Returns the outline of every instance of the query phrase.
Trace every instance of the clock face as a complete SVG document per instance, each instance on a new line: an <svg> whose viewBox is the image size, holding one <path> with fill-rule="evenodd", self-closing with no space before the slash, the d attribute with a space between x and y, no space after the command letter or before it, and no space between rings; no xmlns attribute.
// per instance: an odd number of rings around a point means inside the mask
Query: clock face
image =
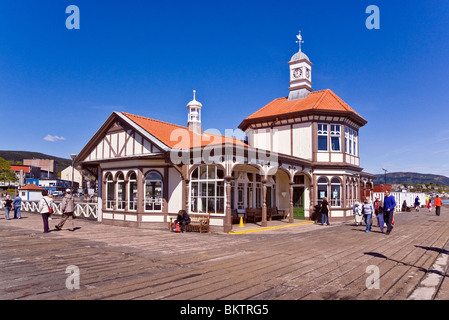
<svg viewBox="0 0 449 320"><path fill-rule="evenodd" d="M302 74L302 69L300 68L296 68L298 69L293 70L293 74L294 78L300 78Z"/></svg>
<svg viewBox="0 0 449 320"><path fill-rule="evenodd" d="M310 71L307 67L306 72L306 76L309 80L310 76Z"/></svg>

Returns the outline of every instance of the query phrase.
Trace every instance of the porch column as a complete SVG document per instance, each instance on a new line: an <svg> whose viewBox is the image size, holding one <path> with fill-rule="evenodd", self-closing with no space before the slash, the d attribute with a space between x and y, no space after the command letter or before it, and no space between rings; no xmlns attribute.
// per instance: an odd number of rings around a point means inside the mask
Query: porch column
<svg viewBox="0 0 449 320"><path fill-rule="evenodd" d="M293 223L294 222L293 201L293 182L290 182L289 185L290 203L289 201L289 220L288 218L289 223Z"/></svg>
<svg viewBox="0 0 449 320"><path fill-rule="evenodd" d="M145 191L144 189L145 179L143 175L143 168L137 168L136 185L137 183L137 203L136 212L138 215L138 221L141 221L141 215L144 211Z"/></svg>
<svg viewBox="0 0 449 320"><path fill-rule="evenodd" d="M190 192L190 187L189 189L190 184L190 180L186 179L184 180L185 186L185 210L186 212L190 212L189 202Z"/></svg>
<svg viewBox="0 0 449 320"><path fill-rule="evenodd" d="M266 181L266 177L263 177L262 182L262 191L263 197L262 216L262 220L261 225L262 227L266 227L267 225L267 215L266 196L267 192Z"/></svg>
<svg viewBox="0 0 449 320"><path fill-rule="evenodd" d="M225 213L224 228L224 232L227 233L231 231L232 231L232 223L231 219L232 214L231 207L231 183L232 177L228 176L226 178L225 176L226 190L226 202Z"/></svg>
<svg viewBox="0 0 449 320"><path fill-rule="evenodd" d="M103 217L103 208L105 208L103 204L104 194L103 190L105 189L104 187L103 172L100 167L99 165L98 168L98 181L97 200L97 220L102 223Z"/></svg>

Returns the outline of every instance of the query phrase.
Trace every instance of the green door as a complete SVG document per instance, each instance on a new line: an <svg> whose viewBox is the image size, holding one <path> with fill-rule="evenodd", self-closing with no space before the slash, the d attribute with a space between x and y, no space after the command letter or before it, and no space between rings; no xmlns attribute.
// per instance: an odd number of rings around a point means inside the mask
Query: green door
<svg viewBox="0 0 449 320"><path fill-rule="evenodd" d="M304 187L293 187L293 215L294 219L304 219Z"/></svg>

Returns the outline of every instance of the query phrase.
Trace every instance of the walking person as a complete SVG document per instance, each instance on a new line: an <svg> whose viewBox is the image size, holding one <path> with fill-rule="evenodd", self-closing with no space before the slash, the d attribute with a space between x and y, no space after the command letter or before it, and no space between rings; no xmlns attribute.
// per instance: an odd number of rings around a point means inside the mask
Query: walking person
<svg viewBox="0 0 449 320"><path fill-rule="evenodd" d="M361 225L362 223L363 216L362 213L362 206L358 203L360 202L356 201L353 208L353 213L355 221L356 226Z"/></svg>
<svg viewBox="0 0 449 320"><path fill-rule="evenodd" d="M415 210L418 211L419 211L420 204L420 200L418 196L416 196L414 206L415 206Z"/></svg>
<svg viewBox="0 0 449 320"><path fill-rule="evenodd" d="M329 213L330 209L329 204L327 200L327 197L324 197L322 202L321 205L321 225L324 225L324 221L326 220L326 224L329 225Z"/></svg>
<svg viewBox="0 0 449 320"><path fill-rule="evenodd" d="M63 215L60 223L54 226L57 230L61 230L66 221L70 218L71 226L71 227L70 231L74 231L74 224L73 220L74 216L74 200L70 189L66 189L66 193L62 201L62 211Z"/></svg>
<svg viewBox="0 0 449 320"><path fill-rule="evenodd" d="M7 195L5 200L3 202L5 210L5 216L6 220L10 220L9 215L10 212L12 208L12 205L13 201L11 200L9 195Z"/></svg>
<svg viewBox="0 0 449 320"><path fill-rule="evenodd" d="M21 204L22 200L20 196L19 198L19 193L16 193L16 196L13 201L14 213L14 219L21 219Z"/></svg>
<svg viewBox="0 0 449 320"><path fill-rule="evenodd" d="M375 212L378 222L378 226L379 226L382 233L385 231L383 231L384 227L384 220L383 205L382 201L379 200L379 198L376 198L374 205Z"/></svg>
<svg viewBox="0 0 449 320"><path fill-rule="evenodd" d="M389 193L391 192L387 190L385 193L384 203L383 207L384 215L384 219L386 223L387 227L386 235L390 234L393 228L394 211L396 206L396 202L394 196Z"/></svg>
<svg viewBox="0 0 449 320"><path fill-rule="evenodd" d="M50 215L53 211L53 199L49 198L48 195L48 191L43 189L42 194L43 198L39 201L39 212L42 216L44 229L44 233L48 233L49 232L48 223L48 219Z"/></svg>
<svg viewBox="0 0 449 320"><path fill-rule="evenodd" d="M374 212L374 208L373 203L372 203L370 198L366 196L365 201L362 207L362 213L364 214L366 225L366 232L370 232L371 230L372 220L372 216Z"/></svg>
<svg viewBox="0 0 449 320"><path fill-rule="evenodd" d="M431 212L432 208L432 202L433 201L429 200L427 206L429 212Z"/></svg>
<svg viewBox="0 0 449 320"><path fill-rule="evenodd" d="M434 201L436 214L438 216L440 216L440 211L442 203L441 197L440 199L438 195L436 195L436 197Z"/></svg>

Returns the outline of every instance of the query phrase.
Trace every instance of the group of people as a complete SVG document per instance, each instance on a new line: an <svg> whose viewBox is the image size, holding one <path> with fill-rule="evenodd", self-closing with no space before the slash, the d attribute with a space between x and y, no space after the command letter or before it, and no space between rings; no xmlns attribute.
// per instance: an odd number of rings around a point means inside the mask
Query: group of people
<svg viewBox="0 0 449 320"><path fill-rule="evenodd" d="M13 199L11 199L10 195L6 195L5 200L4 198L3 203L5 210L5 216L6 220L10 220L10 216L9 216L12 211L14 212L14 219L21 219L21 212L20 214L21 206L21 198L20 198L18 193L16 193L16 197Z"/></svg>
<svg viewBox="0 0 449 320"><path fill-rule="evenodd" d="M442 203L441 197L440 199L438 195L437 195L434 201L435 211L436 215L439 216ZM431 199L427 197L425 201L426 201L426 206L429 212L433 211L432 210L432 201ZM420 204L420 200L418 196L415 199L415 210L418 211L419 211Z"/></svg>
<svg viewBox="0 0 449 320"><path fill-rule="evenodd" d="M67 189L65 195L62 200L62 211L63 215L61 220L55 227L56 230L61 230L66 221L71 217L71 231L75 231L73 222L74 216L74 199L71 193L71 189ZM49 227L48 221L52 214L54 209L54 203L53 198L49 195L47 190L42 190L42 198L39 202L38 209L42 217L43 221L44 233L50 232ZM21 219L20 209L21 207L21 199L17 193L15 198L11 200L8 194L3 202L5 209L5 214L6 220L10 220L9 214L13 208L14 212L14 219Z"/></svg>
<svg viewBox="0 0 449 320"><path fill-rule="evenodd" d="M394 210L396 206L396 202L394 196L390 194L390 191L386 191L384 200L383 202L377 198L375 199L374 204L369 197L366 197L364 203L356 202L353 209L353 213L355 218L356 225L361 225L363 220L366 225L366 232L370 232L372 226L374 215L377 219L380 230L383 234L386 226L386 232L385 234L389 235L393 229L394 223Z"/></svg>

